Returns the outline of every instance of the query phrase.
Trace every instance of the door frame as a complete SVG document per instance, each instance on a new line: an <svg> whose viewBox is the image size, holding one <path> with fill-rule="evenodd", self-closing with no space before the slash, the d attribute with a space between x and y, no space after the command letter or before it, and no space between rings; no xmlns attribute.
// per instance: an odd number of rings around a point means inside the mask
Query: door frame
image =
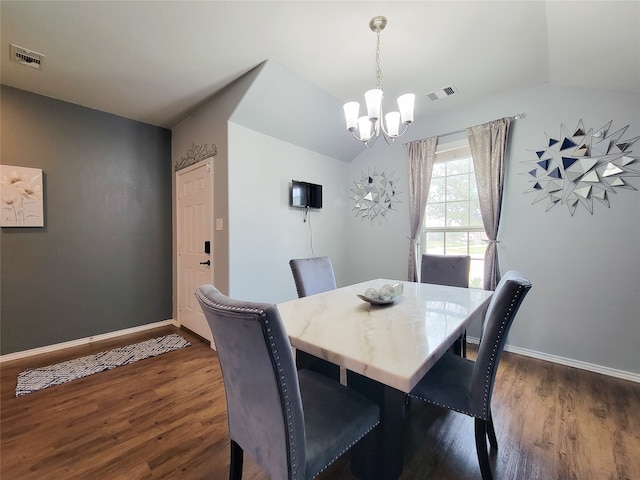
<svg viewBox="0 0 640 480"><path fill-rule="evenodd" d="M186 174L207 164L209 165L210 185L210 216L211 216L209 237L211 240L211 247L210 258L213 265L209 269L209 283L214 284L214 270L215 266L213 263L215 244L214 237L215 224L214 219L214 197L213 193L214 189L214 156L210 156L175 172L174 178L175 184L174 200L175 208L175 229L176 247L174 250L174 261L176 266L176 270L174 274L175 286L174 297L176 300L176 306L175 310L176 316L175 323L182 328L180 313L180 290L181 286L180 273L181 263L179 254L181 246L179 215L180 211L178 200L179 186L179 179L180 175ZM211 344L211 348L216 348L212 339Z"/></svg>

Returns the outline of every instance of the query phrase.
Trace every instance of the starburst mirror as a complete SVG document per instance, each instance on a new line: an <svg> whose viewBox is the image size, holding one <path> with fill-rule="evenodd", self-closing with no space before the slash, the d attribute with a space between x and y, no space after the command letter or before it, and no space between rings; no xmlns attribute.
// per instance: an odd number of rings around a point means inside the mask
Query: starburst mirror
<svg viewBox="0 0 640 480"><path fill-rule="evenodd" d="M640 158L632 156L630 148L640 137L622 140L629 125L610 133L613 120L594 132L592 128L586 131L581 119L572 134L565 126L561 124L561 134L557 137L546 134L547 138L546 146L535 152L535 160L522 162L531 165L531 169L524 173L529 177L532 184L525 192L538 194L532 204L547 200L546 212L558 204L565 204L573 217L578 206L582 205L589 213L593 214L594 199L610 208L610 197L620 189L638 190L628 181L630 177L640 176Z"/></svg>
<svg viewBox="0 0 640 480"><path fill-rule="evenodd" d="M395 209L394 204L399 203L397 186L398 180L391 174L387 174L385 170L379 174L375 168L373 172L369 171L365 174L363 171L360 181L354 183L352 199L354 203L355 216L363 221L368 218L372 224L376 221L380 224L383 217L386 221L387 214Z"/></svg>

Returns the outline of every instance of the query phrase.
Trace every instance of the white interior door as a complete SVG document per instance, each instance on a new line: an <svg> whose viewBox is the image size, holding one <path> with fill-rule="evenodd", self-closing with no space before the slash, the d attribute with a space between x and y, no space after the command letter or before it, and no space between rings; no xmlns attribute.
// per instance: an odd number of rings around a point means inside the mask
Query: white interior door
<svg viewBox="0 0 640 480"><path fill-rule="evenodd" d="M177 172L176 186L177 196L177 258L178 320L179 324L210 341L213 349L212 336L204 315L194 295L196 289L201 285L213 283L213 244L212 215L213 182L212 159L208 159Z"/></svg>

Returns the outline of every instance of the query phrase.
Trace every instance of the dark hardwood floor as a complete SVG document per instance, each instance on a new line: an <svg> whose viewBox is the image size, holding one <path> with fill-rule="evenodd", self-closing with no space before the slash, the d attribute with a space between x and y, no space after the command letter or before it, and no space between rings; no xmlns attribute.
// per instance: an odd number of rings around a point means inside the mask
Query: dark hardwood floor
<svg viewBox="0 0 640 480"><path fill-rule="evenodd" d="M224 389L215 351L193 334L179 331L193 346L20 397L15 399L16 378L20 371L74 358L177 331L173 326L49 354L4 363L1 367L0 392L0 478L4 480L55 479L79 480L126 479L227 479L229 460ZM584 479L640 480L640 384L507 353L503 356L494 390L493 410L500 449L493 459L497 479ZM476 458L472 418L413 401L407 427L405 471L401 479L481 479ZM320 480L352 480L347 455L322 474ZM264 480L268 477L245 455L245 480ZM475 347L469 346L469 357L475 356Z"/></svg>

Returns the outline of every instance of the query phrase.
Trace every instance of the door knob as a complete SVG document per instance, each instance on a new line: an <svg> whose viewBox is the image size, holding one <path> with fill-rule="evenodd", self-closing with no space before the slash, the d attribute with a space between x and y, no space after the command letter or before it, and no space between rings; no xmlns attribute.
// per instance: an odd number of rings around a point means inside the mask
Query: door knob
<svg viewBox="0 0 640 480"><path fill-rule="evenodd" d="M211 263L210 260L208 260L204 262L200 262L201 265L205 265L210 266Z"/></svg>

